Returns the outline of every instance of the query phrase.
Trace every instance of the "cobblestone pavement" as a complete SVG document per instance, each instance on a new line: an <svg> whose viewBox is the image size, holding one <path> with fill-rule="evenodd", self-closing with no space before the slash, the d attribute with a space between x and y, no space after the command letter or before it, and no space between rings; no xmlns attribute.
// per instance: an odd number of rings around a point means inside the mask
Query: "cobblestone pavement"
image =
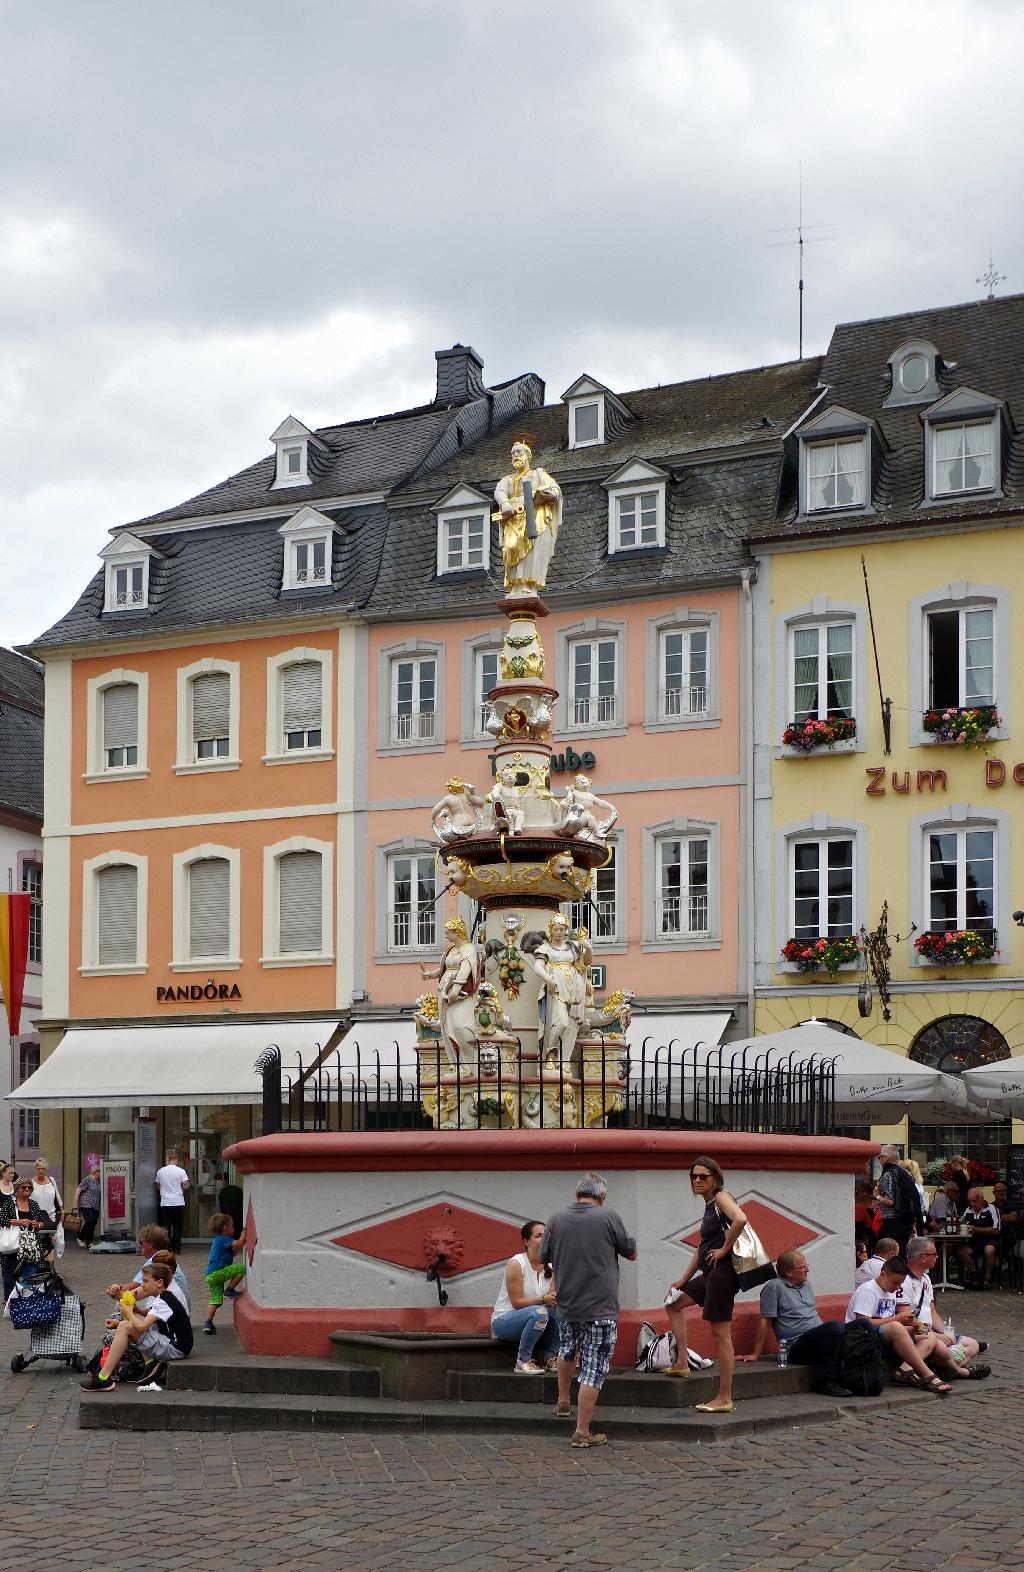
<svg viewBox="0 0 1024 1572"><path fill-rule="evenodd" d="M993 1380L960 1385L946 1401L920 1394L911 1410L704 1448L625 1443L586 1453L571 1452L563 1435L549 1440L459 1436L119 1433L77 1431L78 1378L60 1365L41 1364L14 1376L8 1358L28 1341L4 1322L0 1331L0 1419L7 1484L0 1568L105 1572L132 1557L159 1570L340 1568L511 1572L534 1568L774 1572L828 1568L947 1572L1024 1566L1024 1529L1019 1482L1024 1458L1024 1300L1005 1293L945 1296L957 1323L992 1341ZM89 1347L95 1344L104 1311L101 1285L134 1269L130 1257L85 1257L72 1249L67 1273L87 1302ZM190 1283L200 1287L203 1254L195 1248L183 1254Z"/></svg>

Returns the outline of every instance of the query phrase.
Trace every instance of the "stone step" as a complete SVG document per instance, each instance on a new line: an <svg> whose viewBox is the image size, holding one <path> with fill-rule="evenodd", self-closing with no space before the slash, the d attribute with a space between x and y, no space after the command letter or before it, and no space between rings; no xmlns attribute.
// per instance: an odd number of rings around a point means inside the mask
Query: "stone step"
<svg viewBox="0 0 1024 1572"><path fill-rule="evenodd" d="M691 1408L712 1398L718 1387L717 1369L709 1369L680 1379L658 1374L613 1371L604 1384L600 1401L602 1409L623 1407L656 1410ZM558 1393L555 1375L535 1376L518 1375L506 1366L505 1370L453 1370L448 1373L447 1395L454 1400L473 1402L554 1405ZM792 1366L783 1369L764 1362L754 1365L737 1364L734 1377L734 1396L737 1401L755 1398L784 1398L788 1395L811 1391L810 1369Z"/></svg>
<svg viewBox="0 0 1024 1572"><path fill-rule="evenodd" d="M442 1432L538 1436L568 1444L573 1420L555 1419L550 1407L539 1403L429 1402L410 1403L386 1399L294 1396L286 1405L273 1393L202 1391L139 1392L130 1384L106 1394L82 1393L78 1420L79 1428L136 1431L266 1431L403 1432L407 1434ZM863 1418L919 1402L923 1415L930 1410L927 1395L907 1388L891 1388L878 1399L838 1400L798 1392L775 1398L756 1398L740 1403L732 1414L704 1415L685 1409L671 1410L616 1407L600 1411L597 1427L605 1431L611 1440L677 1440L690 1443L714 1443L849 1417Z"/></svg>
<svg viewBox="0 0 1024 1572"><path fill-rule="evenodd" d="M377 1370L326 1359L270 1358L246 1357L243 1361L218 1362L214 1359L187 1359L168 1366L167 1386L170 1391L271 1394L308 1397L318 1396L376 1398L380 1396L380 1376Z"/></svg>
<svg viewBox="0 0 1024 1572"><path fill-rule="evenodd" d="M379 1372L381 1397L414 1401L443 1399L448 1395L450 1372L462 1370L508 1370L511 1349L490 1337L337 1331L330 1334L332 1358L346 1365L358 1366Z"/></svg>

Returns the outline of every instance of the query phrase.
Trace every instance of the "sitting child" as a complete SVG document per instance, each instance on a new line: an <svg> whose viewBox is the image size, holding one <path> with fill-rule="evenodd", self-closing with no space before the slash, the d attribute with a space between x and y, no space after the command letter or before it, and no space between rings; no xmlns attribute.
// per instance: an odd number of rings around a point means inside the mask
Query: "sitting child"
<svg viewBox="0 0 1024 1572"><path fill-rule="evenodd" d="M140 1295L147 1303L125 1304L126 1316L121 1322L108 1321L107 1326L114 1331L103 1367L91 1373L82 1385L84 1390L109 1391L115 1386L118 1367L130 1344L148 1361L150 1374L159 1366L186 1356L192 1350L192 1328L187 1314L179 1298L169 1292L172 1274L165 1264L147 1263L143 1270Z"/></svg>
<svg viewBox="0 0 1024 1572"><path fill-rule="evenodd" d="M203 1327L204 1334L215 1334L214 1316L223 1303L225 1294L230 1298L240 1297L240 1291L231 1285L233 1281L245 1275L245 1263L233 1261L234 1254L244 1247L244 1235L234 1240L234 1222L228 1214L219 1211L210 1218L209 1228L213 1237L205 1274L210 1296L208 1314Z"/></svg>

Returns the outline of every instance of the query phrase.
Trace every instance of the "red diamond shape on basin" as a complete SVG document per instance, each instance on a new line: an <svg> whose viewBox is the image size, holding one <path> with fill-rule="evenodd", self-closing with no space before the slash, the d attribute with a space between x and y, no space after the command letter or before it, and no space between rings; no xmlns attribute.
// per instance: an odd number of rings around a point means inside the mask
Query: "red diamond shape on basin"
<svg viewBox="0 0 1024 1572"><path fill-rule="evenodd" d="M784 1250L797 1249L820 1236L818 1232L778 1212L773 1208L754 1198L742 1203L742 1209L752 1227L759 1237L770 1258L774 1260ZM696 1247L699 1239L699 1227L682 1237L684 1243Z"/></svg>
<svg viewBox="0 0 1024 1572"><path fill-rule="evenodd" d="M243 1234L245 1241L244 1252L247 1256L249 1266L251 1267L255 1250L258 1240L254 1211L251 1200L248 1205Z"/></svg>
<svg viewBox="0 0 1024 1572"><path fill-rule="evenodd" d="M440 1202L334 1237L332 1243L407 1269L423 1271L439 1253L447 1258L439 1265L439 1275L448 1277L506 1260L524 1247L518 1228L499 1219L452 1203Z"/></svg>

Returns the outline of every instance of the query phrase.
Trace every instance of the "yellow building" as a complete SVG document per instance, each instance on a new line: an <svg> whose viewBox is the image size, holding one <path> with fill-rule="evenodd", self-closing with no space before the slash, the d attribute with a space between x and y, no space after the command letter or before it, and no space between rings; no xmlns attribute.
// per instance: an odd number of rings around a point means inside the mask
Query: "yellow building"
<svg viewBox="0 0 1024 1572"><path fill-rule="evenodd" d="M769 701L755 706L756 1028L760 1034L815 1016L947 1071L1024 1053L1024 932L1012 918L1024 903L1024 691L1013 670L1024 602L1024 296L838 327L820 367L820 396L787 436L789 464L773 521L750 540L758 571L754 597L755 688ZM919 1158L964 1149L1004 1165L1012 1126L928 1128L906 1123L887 1133ZM863 944L886 916L889 944L876 944L873 968Z"/></svg>

